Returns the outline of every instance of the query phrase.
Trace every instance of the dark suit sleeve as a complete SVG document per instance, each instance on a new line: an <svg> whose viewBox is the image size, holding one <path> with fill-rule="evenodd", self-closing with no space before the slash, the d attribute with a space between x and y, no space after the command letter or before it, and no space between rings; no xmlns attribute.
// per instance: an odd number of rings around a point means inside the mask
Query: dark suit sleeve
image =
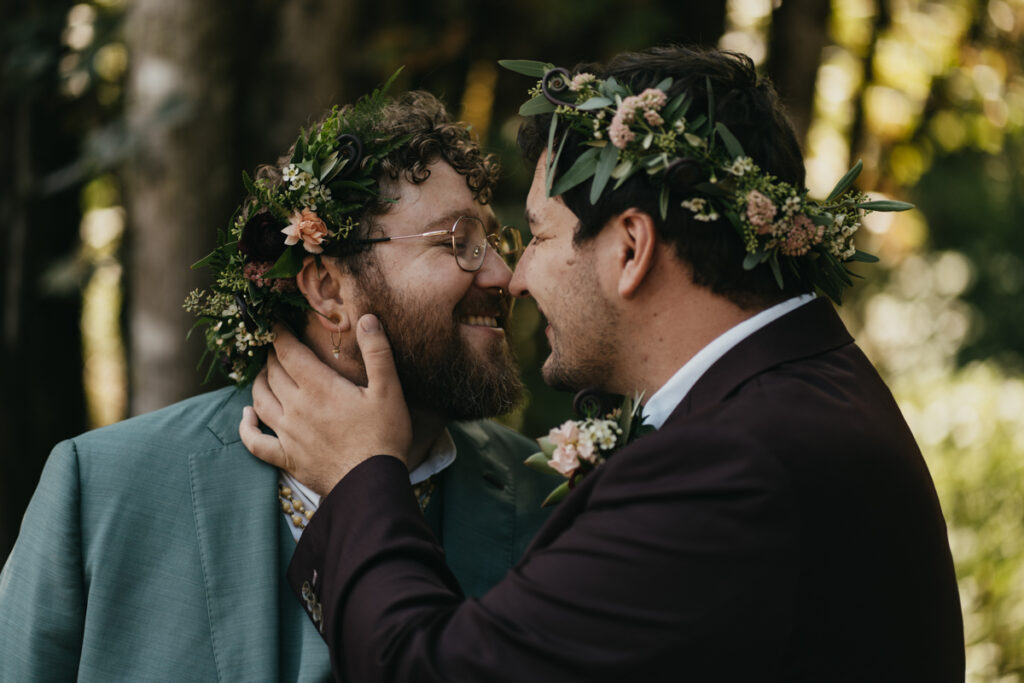
<svg viewBox="0 0 1024 683"><path fill-rule="evenodd" d="M353 470L328 497L300 541L288 578L297 592L309 581L322 606L335 675L346 681L518 681L679 680L680 667L695 680L757 680L782 658L795 592L793 512L788 506L785 477L752 444L730 443L719 434L687 435L687 453L680 452L672 436L655 434L617 454L563 502L523 561L480 600L464 600L410 494L403 465L392 457L374 457Z"/></svg>

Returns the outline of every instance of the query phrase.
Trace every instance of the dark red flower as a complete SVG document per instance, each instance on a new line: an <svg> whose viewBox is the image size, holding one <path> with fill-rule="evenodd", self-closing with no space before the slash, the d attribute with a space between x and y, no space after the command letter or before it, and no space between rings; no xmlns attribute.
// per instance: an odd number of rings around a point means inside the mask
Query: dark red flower
<svg viewBox="0 0 1024 683"><path fill-rule="evenodd" d="M239 251L247 256L246 260L250 262L276 262L286 248L285 237L280 231L285 227L285 222L278 219L266 211L260 211L251 217L243 228L241 237L238 244Z"/></svg>

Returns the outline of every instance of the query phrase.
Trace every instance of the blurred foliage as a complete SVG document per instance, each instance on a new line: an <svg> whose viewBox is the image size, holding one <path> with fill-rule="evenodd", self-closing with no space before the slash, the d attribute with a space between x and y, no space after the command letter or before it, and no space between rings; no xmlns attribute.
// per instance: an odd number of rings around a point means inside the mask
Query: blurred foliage
<svg viewBox="0 0 1024 683"><path fill-rule="evenodd" d="M956 562L967 645L968 681L1016 681L1024 670L1024 536L1021 532L1024 508L1024 379L1005 377L993 362L976 362L956 371L907 375L893 383L894 392L927 457L948 524L950 545Z"/></svg>

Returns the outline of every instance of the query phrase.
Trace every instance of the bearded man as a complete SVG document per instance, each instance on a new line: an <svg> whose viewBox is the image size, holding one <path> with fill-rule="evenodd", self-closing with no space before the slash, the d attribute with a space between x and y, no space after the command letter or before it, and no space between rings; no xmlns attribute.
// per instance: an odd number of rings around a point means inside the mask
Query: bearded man
<svg viewBox="0 0 1024 683"><path fill-rule="evenodd" d="M329 496L297 549L288 577L295 591L319 601L336 675L349 681L392 681L963 681L965 661L957 587L942 513L927 468L892 396L832 309L850 279L846 263L871 259L852 244L861 210L901 210L906 204L872 201L851 188L857 166L823 202L807 198L800 149L775 93L744 55L665 47L567 71L538 62L511 62L508 67L539 79L519 141L537 171L526 204L533 238L515 271L512 292L537 299L552 349L543 369L546 381L569 389L592 385L620 394L641 393L651 432L586 470L583 437L561 429L559 450L574 438L580 447L557 457L576 482L520 561L502 582L478 600L462 600L438 543L400 493L408 438L395 428L385 433L365 418L381 411L400 413L386 337L372 315L359 323L369 388L355 392L283 335L276 343L284 369L269 376L273 400L257 385L257 404L282 402L269 417L282 442L242 425L243 437L260 457L281 463ZM354 400L347 425L313 425L294 411L293 382L319 384Z"/></svg>
<svg viewBox="0 0 1024 683"><path fill-rule="evenodd" d="M205 262L218 272L212 291L191 296L187 305L207 323L206 340L216 360L243 386L265 363L271 323L287 320L322 361L354 382L367 382L354 340L354 320L371 311L389 328L414 424L406 491L442 543L466 595L480 595L505 574L545 517L539 506L548 483L517 465L535 449L533 443L482 417L508 412L520 398L521 386L505 335L510 271L497 252L499 227L488 201L498 170L431 94L410 92L395 102L378 93L332 114L300 138L288 156L247 182L250 195L219 247ZM292 599L283 576L301 534L315 513L320 497L287 474L252 458L238 439L237 422L252 396L247 388L227 388L63 442L52 452L0 581L0 681L320 681L331 677L327 648L302 607ZM346 410L344 402L310 400L301 409L329 421ZM393 418L384 412L373 418L386 426Z"/></svg>

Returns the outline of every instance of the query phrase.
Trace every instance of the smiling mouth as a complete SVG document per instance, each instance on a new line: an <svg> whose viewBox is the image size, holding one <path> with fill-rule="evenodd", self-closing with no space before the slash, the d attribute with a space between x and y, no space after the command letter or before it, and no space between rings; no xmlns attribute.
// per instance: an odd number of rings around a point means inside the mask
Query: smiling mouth
<svg viewBox="0 0 1024 683"><path fill-rule="evenodd" d="M473 315L471 316L465 316L460 319L460 323L475 326L481 326L495 328L500 327L498 318L493 316L487 316Z"/></svg>

